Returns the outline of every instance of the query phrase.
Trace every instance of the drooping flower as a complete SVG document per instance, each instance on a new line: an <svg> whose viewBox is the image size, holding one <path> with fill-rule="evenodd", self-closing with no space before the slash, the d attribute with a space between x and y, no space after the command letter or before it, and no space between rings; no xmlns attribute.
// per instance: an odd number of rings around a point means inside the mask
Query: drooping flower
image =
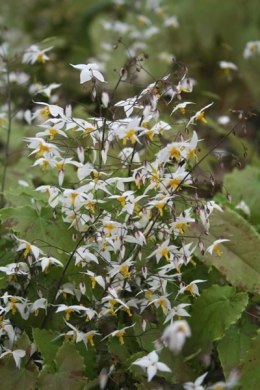
<svg viewBox="0 0 260 390"><path fill-rule="evenodd" d="M187 337L191 337L191 331L189 325L186 320L178 320L173 322L168 326L166 327L161 337L161 340L165 346L169 348L169 350L175 353L179 353L182 349Z"/></svg>
<svg viewBox="0 0 260 390"><path fill-rule="evenodd" d="M228 239L217 239L219 240L215 240L212 245L211 245L207 248L206 252L209 252L212 256L213 254L214 252L217 256L221 256L222 254L222 253L220 249L219 244L224 242L231 241Z"/></svg>

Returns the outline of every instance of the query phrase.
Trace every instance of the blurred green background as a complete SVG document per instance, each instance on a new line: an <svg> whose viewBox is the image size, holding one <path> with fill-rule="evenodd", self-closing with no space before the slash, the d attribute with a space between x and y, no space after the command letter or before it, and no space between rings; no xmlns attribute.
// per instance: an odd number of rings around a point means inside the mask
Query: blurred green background
<svg viewBox="0 0 260 390"><path fill-rule="evenodd" d="M176 80L183 75L184 69L188 68L188 76L197 81L192 95L185 95L182 99L195 101L200 108L214 100L212 111L214 122L210 122L212 133L206 132L215 142L214 134L222 134L225 129L217 123L217 118L222 115L229 115L234 122L239 115L229 110L237 111L244 110L248 118L246 128L239 132L245 146L241 146L241 141L234 140L230 151L242 155L245 151L250 163L260 165L257 156L260 146L260 84L259 80L260 54L247 59L242 56L247 42L260 39L260 4L258 0L161 0L124 1L116 0L10 0L6 2L1 0L1 43L8 41L13 50L19 53L35 42L42 47L52 46L51 61L43 65L37 64L29 68L33 75L33 82L40 82L46 85L54 82L62 83L61 104L70 103L91 104L84 88L79 87L78 75L69 64L84 63L96 61L104 63L106 78L109 82L108 89L116 84L120 68L129 64L129 51L133 56L142 53L146 54L145 66L151 77L139 78L138 83L125 84L119 91L119 98L129 96L137 91L136 84L139 88L169 72L175 74ZM239 70L227 72L219 67L219 61L233 62ZM165 26L165 19L176 16L178 25ZM154 28L158 31L145 38L145 30ZM27 102L21 97L21 105L28 104L28 108L32 108L32 102ZM103 23L110 23L113 28L105 29ZM120 38L123 43L117 43ZM175 62L170 61L175 57Z"/></svg>

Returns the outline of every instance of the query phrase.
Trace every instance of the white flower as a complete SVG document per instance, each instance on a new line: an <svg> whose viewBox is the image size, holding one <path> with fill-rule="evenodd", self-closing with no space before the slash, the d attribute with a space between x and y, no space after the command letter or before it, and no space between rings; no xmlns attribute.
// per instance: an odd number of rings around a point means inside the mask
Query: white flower
<svg viewBox="0 0 260 390"><path fill-rule="evenodd" d="M207 374L207 372L197 378L195 381L196 382L187 382L183 385L183 389L186 390L204 390L204 386L201 385L203 381Z"/></svg>
<svg viewBox="0 0 260 390"><path fill-rule="evenodd" d="M214 252L215 252L217 256L221 256L222 255L222 251L221 253L219 246L220 243L230 241L229 239L218 239L220 240L215 240L212 245L207 248L206 252L209 252L212 256Z"/></svg>
<svg viewBox="0 0 260 390"><path fill-rule="evenodd" d="M100 81L101 82L105 82L104 78L100 71L97 69L99 68L97 64L95 63L91 63L89 64L79 64L75 65L71 64L70 65L76 69L80 70L80 84L82 84L91 80L95 80L96 79Z"/></svg>
<svg viewBox="0 0 260 390"><path fill-rule="evenodd" d="M133 327L135 324L135 323L130 326L125 327L120 329L118 329L109 334L102 339L102 341L106 339L111 336L113 337L117 337L118 338L121 345L125 344L124 343L124 337L126 333L126 330Z"/></svg>
<svg viewBox="0 0 260 390"><path fill-rule="evenodd" d="M241 201L237 204L235 208L237 209L241 209L239 210L243 211L243 213L249 217L251 213L249 206L242 200L243 201Z"/></svg>
<svg viewBox="0 0 260 390"><path fill-rule="evenodd" d="M9 350L7 350L1 354L0 358L4 358L3 357L11 354L12 355L15 362L17 368L20 368L21 363L21 359L26 355L26 352L23 350L18 349L13 351L12 351L8 349Z"/></svg>
<svg viewBox="0 0 260 390"><path fill-rule="evenodd" d="M17 250L18 251L24 250L23 256L26 257L28 256L26 255L33 255L36 261L39 257L43 252L39 248L34 245L33 245L26 241L21 239L19 239L16 237L14 238L19 242Z"/></svg>
<svg viewBox="0 0 260 390"><path fill-rule="evenodd" d="M179 23L177 17L174 15L170 17L167 17L164 21L164 25L165 27L169 27L178 28L179 27Z"/></svg>
<svg viewBox="0 0 260 390"><path fill-rule="evenodd" d="M183 114L185 114L186 108L186 106L191 104L195 104L195 103L187 101L188 102L183 102L176 105L174 109L172 111L170 115L171 115L178 110L181 110L179 111Z"/></svg>
<svg viewBox="0 0 260 390"><path fill-rule="evenodd" d="M183 317L190 316L188 312L183 308L191 305L189 304L180 304L172 308L170 312L167 316L164 322L164 323L168 322L168 321L173 319L174 315L175 316Z"/></svg>
<svg viewBox="0 0 260 390"><path fill-rule="evenodd" d="M208 123L206 119L205 118L205 110L212 106L213 104L213 102L204 107L200 110L195 113L190 119L187 125L187 127L192 124L195 124L196 121L200 121L206 124Z"/></svg>
<svg viewBox="0 0 260 390"><path fill-rule="evenodd" d="M16 275L29 275L29 269L28 265L24 262L18 262L16 263L11 263L5 266L0 267L0 272L4 272L5 274L9 276Z"/></svg>
<svg viewBox="0 0 260 390"><path fill-rule="evenodd" d="M244 58L247 58L252 57L258 54L260 54L260 41L251 41L247 42L247 43L243 53Z"/></svg>
<svg viewBox="0 0 260 390"><path fill-rule="evenodd" d="M185 291L190 292L191 295L195 297L200 295L199 290L197 284L199 283L206 282L206 280L195 280L185 286L181 287L178 293L178 295L181 294L183 294Z"/></svg>
<svg viewBox="0 0 260 390"><path fill-rule="evenodd" d="M50 265L54 265L54 264L58 266L63 267L63 265L60 261L53 257L50 257L44 256L40 258L39 259L37 263L37 264L41 266L43 272L47 271Z"/></svg>
<svg viewBox="0 0 260 390"><path fill-rule="evenodd" d="M137 365L141 367L146 369L147 371L148 382L150 382L152 379L156 374L157 370L160 371L167 372L171 372L171 369L165 364L158 361L159 359L158 354L154 351L152 351L152 352L142 358L140 358L133 362L132 364Z"/></svg>
<svg viewBox="0 0 260 390"><path fill-rule="evenodd" d="M161 340L165 346L166 346L170 349L169 350L175 353L179 353L183 347L184 344L186 340L186 338L191 336L191 331L189 326L186 320L177 320L179 321L174 321L173 323L166 327L161 338Z"/></svg>
<svg viewBox="0 0 260 390"><path fill-rule="evenodd" d="M49 60L49 58L46 54L46 52L50 51L52 48L52 47L47 48L43 50L41 49L36 45L32 45L24 52L22 62L24 63L28 63L33 64L37 62L44 63L48 60Z"/></svg>
<svg viewBox="0 0 260 390"><path fill-rule="evenodd" d="M217 120L217 122L221 125L225 125L229 123L230 121L230 117L227 115L221 115L223 116L219 116Z"/></svg>
<svg viewBox="0 0 260 390"><path fill-rule="evenodd" d="M219 63L218 63L220 68L225 70L229 70L227 71L231 70L238 71L238 69L237 65L233 64L235 63L224 61L219 61Z"/></svg>

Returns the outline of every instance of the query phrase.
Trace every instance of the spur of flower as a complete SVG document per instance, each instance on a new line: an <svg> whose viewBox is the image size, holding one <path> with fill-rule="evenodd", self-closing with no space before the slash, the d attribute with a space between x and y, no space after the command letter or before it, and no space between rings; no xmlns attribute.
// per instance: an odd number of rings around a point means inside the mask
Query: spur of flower
<svg viewBox="0 0 260 390"><path fill-rule="evenodd" d="M157 371L167 372L171 372L172 371L165 363L159 362L159 357L156 351L152 351L147 355L143 357L138 359L131 364L136 365L137 365L145 369L147 373L148 382L150 382L153 378L156 375Z"/></svg>

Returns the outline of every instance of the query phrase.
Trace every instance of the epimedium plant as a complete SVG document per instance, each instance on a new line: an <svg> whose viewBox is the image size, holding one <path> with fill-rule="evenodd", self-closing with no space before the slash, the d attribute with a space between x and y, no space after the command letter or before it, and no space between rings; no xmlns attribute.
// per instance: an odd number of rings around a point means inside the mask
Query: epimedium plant
<svg viewBox="0 0 260 390"><path fill-rule="evenodd" d="M29 118L37 124L36 136L24 138L35 168L42 172L35 189L24 180L12 195L3 190L3 207L0 212L3 229L2 245L9 249L3 252L1 264L1 341L0 370L4 388L58 388L62 386L66 389L115 388L136 389L174 386L186 389L218 389L236 387L242 371L242 385L252 388L256 379L250 375L259 343L256 327L248 318L247 309L250 297L259 293L259 274L253 254L260 242L258 235L236 211L222 207L212 199L206 200L197 195L196 170L217 144L203 156L199 155L200 140L197 130L199 124L207 125L207 116L212 103L194 112L192 102L181 99L193 89L186 73L176 82L170 73L152 82L136 94L118 101L116 96L120 84L128 80L126 69L122 69L115 87L110 91L98 63L72 65L79 74L81 84L87 85L98 114L75 116L73 107L37 101L37 108ZM234 230L239 222L254 246L250 261L243 258L242 248L237 252ZM48 62L48 51L33 45L24 53L23 63ZM11 94L6 118L8 139L11 133ZM134 58L138 71L146 72L141 55ZM3 64L3 73L9 87L9 68ZM234 340L238 340L242 347L236 354ZM249 270L248 280L243 284L243 273ZM219 143L233 132L232 127ZM167 120L163 112L171 111ZM51 97L52 87L45 96ZM215 221L210 228L211 217Z"/></svg>

